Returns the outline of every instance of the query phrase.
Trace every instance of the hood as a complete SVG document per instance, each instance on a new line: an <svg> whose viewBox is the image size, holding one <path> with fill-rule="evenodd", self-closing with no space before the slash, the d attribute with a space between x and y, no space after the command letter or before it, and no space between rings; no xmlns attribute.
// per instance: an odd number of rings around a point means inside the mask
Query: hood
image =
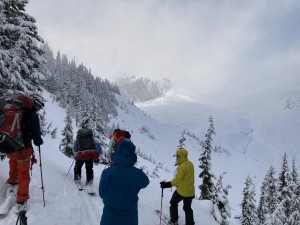
<svg viewBox="0 0 300 225"><path fill-rule="evenodd" d="M135 151L136 147L135 146L131 141L127 140L122 140L118 145L114 153L113 157L113 161L116 165L125 166L130 166L134 165L137 161L137 157Z"/></svg>
<svg viewBox="0 0 300 225"><path fill-rule="evenodd" d="M187 150L183 148L179 148L176 152L176 154L180 156L180 157L176 159L176 164L179 165L185 161L187 161L188 153L188 151Z"/></svg>

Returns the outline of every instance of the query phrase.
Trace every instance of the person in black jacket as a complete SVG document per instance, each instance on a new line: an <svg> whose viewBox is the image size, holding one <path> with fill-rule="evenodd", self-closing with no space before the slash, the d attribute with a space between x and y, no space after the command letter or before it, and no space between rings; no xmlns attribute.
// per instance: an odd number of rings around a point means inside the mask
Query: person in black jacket
<svg viewBox="0 0 300 225"><path fill-rule="evenodd" d="M93 165L94 160L99 160L99 153L97 149L96 148L96 144L92 130L88 128L89 119L84 118L82 123L81 124L81 129L78 130L76 139L73 146L73 153L76 159L74 169L74 178L75 184L79 186L80 189L81 187L81 173L82 167L85 163L86 175L86 183L87 187L92 185L94 176Z"/></svg>
<svg viewBox="0 0 300 225"><path fill-rule="evenodd" d="M37 113L44 105L42 98L37 98L33 97L33 108L26 108L22 116L21 125L21 131L23 138L24 146L24 150L18 151L8 154L9 162L9 177L6 183L13 185L18 184L17 197L16 195L17 208L18 210L27 209L27 201L29 198L29 193L30 173L29 175L30 167L31 157L33 153L32 140L33 140L34 145L39 146L43 144L43 141L41 137L41 132L39 118Z"/></svg>

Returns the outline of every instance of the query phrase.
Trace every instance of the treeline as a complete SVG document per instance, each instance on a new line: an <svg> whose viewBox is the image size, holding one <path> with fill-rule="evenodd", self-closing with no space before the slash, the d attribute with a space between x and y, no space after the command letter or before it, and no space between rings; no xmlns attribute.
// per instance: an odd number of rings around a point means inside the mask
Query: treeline
<svg viewBox="0 0 300 225"><path fill-rule="evenodd" d="M118 103L115 97L114 93L119 93L119 88L115 85L111 84L108 80L104 80L99 77L94 77L90 70L89 70L82 64L77 66L74 59L70 61L66 55L61 55L59 51L54 59L52 51L46 43L43 47L44 53L44 57L47 61L46 65L48 73L46 75L46 79L43 83L43 85L49 92L53 94L55 100L64 108L66 108L72 118L74 118L77 125L80 125L80 123L84 117L88 117L90 119L91 127L101 126L104 130L107 130L106 122L109 122L110 116L117 116L116 106Z"/></svg>
<svg viewBox="0 0 300 225"><path fill-rule="evenodd" d="M247 177L243 191L242 211L241 220L242 225L300 225L300 188L299 175L295 164L295 160L293 160L291 169L289 168L287 154L285 153L282 160L281 170L277 176L273 166L271 165L266 174L260 189L260 195L258 205L256 203L256 197L255 186L250 176Z"/></svg>
<svg viewBox="0 0 300 225"><path fill-rule="evenodd" d="M19 90L27 94L40 93L41 90L40 85L40 80L44 79L44 72L42 68L44 60L42 56L43 52L38 45L43 42L43 39L38 35L37 28L35 24L35 19L25 12L25 7L28 1L1 1L0 4L0 93L1 95L9 91Z"/></svg>
<svg viewBox="0 0 300 225"><path fill-rule="evenodd" d="M120 93L119 89L116 85L112 85L108 80L104 80L98 77L94 77L92 73L81 63L78 67L75 63L75 60L69 60L66 55L61 55L59 51L54 59L52 51L49 47L38 34L34 18L26 13L25 8L28 1L2 1L0 5L0 95L9 92L20 91L30 95L35 94L41 94L42 87L47 89L61 105L69 111L71 117L75 119L76 124L79 124L84 117L90 117L92 127L102 127L105 132L108 129L106 125L110 118L117 115L116 105L118 104L116 99L114 93Z"/></svg>

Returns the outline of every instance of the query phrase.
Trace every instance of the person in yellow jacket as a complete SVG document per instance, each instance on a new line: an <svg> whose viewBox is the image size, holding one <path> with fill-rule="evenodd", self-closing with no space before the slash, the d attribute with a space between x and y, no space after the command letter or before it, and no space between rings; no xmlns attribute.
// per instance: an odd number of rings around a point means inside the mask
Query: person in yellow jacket
<svg viewBox="0 0 300 225"><path fill-rule="evenodd" d="M164 181L160 182L161 187L162 189L166 188L170 188L173 186L177 186L177 188L174 192L171 198L170 203L170 218L169 225L178 225L178 203L183 200L183 209L185 212L185 217L186 225L194 225L193 211L191 207L192 201L195 197L194 178L194 168L193 163L188 160L188 151L183 148L179 148L176 152L176 163L178 166L177 172L173 180L168 182Z"/></svg>

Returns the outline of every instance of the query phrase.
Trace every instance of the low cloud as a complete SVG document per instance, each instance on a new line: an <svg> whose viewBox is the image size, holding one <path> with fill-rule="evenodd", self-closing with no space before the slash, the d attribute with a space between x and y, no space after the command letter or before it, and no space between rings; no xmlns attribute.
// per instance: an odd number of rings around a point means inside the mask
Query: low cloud
<svg viewBox="0 0 300 225"><path fill-rule="evenodd" d="M253 92L288 88L288 85L300 85L299 63L300 55L300 32L298 23L300 19L300 2L295 0L280 1L276 0L258 1L217 1L173 0L162 1L158 0L148 1L129 0L125 1L71 0L62 1L31 0L28 6L28 13L36 18L40 34L55 51L59 50L63 53L67 53L69 57L75 57L76 61L92 69L93 74L112 80L121 73L138 76L146 76L156 80L165 77L171 79L176 89L195 96L201 96L226 93L246 95Z"/></svg>

